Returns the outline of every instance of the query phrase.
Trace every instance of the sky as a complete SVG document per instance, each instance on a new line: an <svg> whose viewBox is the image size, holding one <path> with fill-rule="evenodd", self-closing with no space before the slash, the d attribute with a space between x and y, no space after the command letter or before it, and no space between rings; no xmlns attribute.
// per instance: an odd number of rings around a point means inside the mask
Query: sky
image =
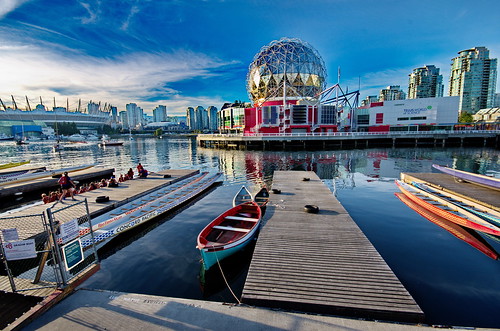
<svg viewBox="0 0 500 331"><path fill-rule="evenodd" d="M337 70L341 68L340 86L351 91L360 88L361 98L377 94L384 86L399 85L407 93L408 77L413 69L425 65L434 65L440 68L447 94L451 60L459 51L485 45L490 51L490 58L500 58L500 0L211 0L0 0L0 99L9 107L13 94L19 108L25 108L27 96L32 108L42 99L45 105L66 106L67 100L71 109L76 108L79 98L84 103L91 101L112 104L122 111L127 103L134 102L150 114L157 105L166 105L168 114L184 116L186 107L215 106L220 109L224 102L250 101L246 89L246 76L250 63L262 47L283 37L298 38L308 43L318 51L325 63L328 75L327 87L337 83Z"/></svg>

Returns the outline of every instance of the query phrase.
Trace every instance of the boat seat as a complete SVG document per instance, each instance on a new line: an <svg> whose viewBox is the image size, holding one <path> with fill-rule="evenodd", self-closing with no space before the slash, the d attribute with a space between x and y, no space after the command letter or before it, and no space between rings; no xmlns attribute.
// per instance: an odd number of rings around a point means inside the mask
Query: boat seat
<svg viewBox="0 0 500 331"><path fill-rule="evenodd" d="M225 219L230 220L239 220L243 221L258 222L259 220L260 219L246 217L230 216L226 216Z"/></svg>
<svg viewBox="0 0 500 331"><path fill-rule="evenodd" d="M250 231L250 229L236 228L225 226L213 226L213 229L225 230L238 232L242 232L246 233Z"/></svg>

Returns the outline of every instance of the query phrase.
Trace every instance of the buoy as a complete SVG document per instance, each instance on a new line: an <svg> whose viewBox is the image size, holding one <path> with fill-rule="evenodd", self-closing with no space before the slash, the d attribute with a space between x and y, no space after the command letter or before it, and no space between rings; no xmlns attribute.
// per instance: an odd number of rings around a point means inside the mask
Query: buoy
<svg viewBox="0 0 500 331"><path fill-rule="evenodd" d="M304 207L304 211L308 213L318 213L319 211L319 207L315 205L305 205Z"/></svg>
<svg viewBox="0 0 500 331"><path fill-rule="evenodd" d="M305 177L301 180L305 181L309 181L310 179L311 178Z"/></svg>
<svg viewBox="0 0 500 331"><path fill-rule="evenodd" d="M98 196L97 198L96 196L96 201L97 203L101 203L108 202L109 200L109 196Z"/></svg>

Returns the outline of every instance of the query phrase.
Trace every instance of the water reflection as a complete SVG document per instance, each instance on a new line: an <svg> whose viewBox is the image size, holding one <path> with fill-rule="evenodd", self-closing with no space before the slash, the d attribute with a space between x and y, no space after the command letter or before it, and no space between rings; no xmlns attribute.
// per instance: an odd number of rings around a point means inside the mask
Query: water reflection
<svg viewBox="0 0 500 331"><path fill-rule="evenodd" d="M196 245L196 236L212 220L231 206L233 197L243 184L255 193L262 184L272 187L272 172L279 170L314 170L332 190L336 190L338 199L422 308L431 324L499 327L500 295L500 264L483 253L470 247L429 222L422 222L421 216L411 211L393 195L397 189L393 181L399 178L401 172L436 172L431 165L436 163L500 177L499 151L491 149L413 149L380 149L336 151L269 152L225 150L198 148L193 138L159 139L138 137L131 142L125 137L123 146L102 148L94 144L71 145L58 152L52 150L53 142L36 142L23 146L17 146L12 142L0 142L0 152L3 164L29 158L32 166L46 166L51 169L73 166L77 164L94 163L99 167L115 168L117 173L123 173L140 162L149 170L154 172L166 169L194 169L224 173L224 184L163 223L159 223L149 231L124 243L117 244L118 250L105 255L99 272L85 282L84 287L197 299L205 298L234 302L227 289L221 289L220 278L207 282L204 291L200 290L200 257ZM227 272L230 285L236 293L241 293L249 258L240 257L233 264L241 263L242 268ZM500 242L486 238L488 244L498 253Z"/></svg>

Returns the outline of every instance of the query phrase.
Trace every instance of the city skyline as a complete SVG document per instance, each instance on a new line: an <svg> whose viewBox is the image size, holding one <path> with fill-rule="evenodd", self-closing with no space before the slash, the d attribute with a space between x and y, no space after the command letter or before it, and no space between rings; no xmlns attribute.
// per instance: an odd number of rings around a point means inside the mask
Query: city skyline
<svg viewBox="0 0 500 331"><path fill-rule="evenodd" d="M415 1L400 2L389 0L375 2L367 0L352 1L338 0L332 1L318 0L306 2L224 1L210 1L194 2L89 0L76 2L40 0L6 0L0 9L0 99L9 102L11 93L21 105L26 95L33 101L42 96L49 105L55 96L59 106L66 106L66 98L111 103L123 112L127 103L136 103L150 115L157 105L166 105L170 115L184 115L188 106L221 107L223 103L249 99L246 90L246 76L250 63L261 47L283 37L298 38L312 45L323 58L328 74L327 87L337 83L337 69L341 68L341 86L352 91L361 87L361 100L369 95L378 95L380 90L391 85L399 85L405 93L408 88L408 77L414 69L426 65L435 65L443 76L444 96L448 95L451 60L462 50L483 46L490 50L490 58L500 58L500 41L495 33L500 30L496 14L500 8L500 2L493 0L484 0L472 5L466 1Z"/></svg>

